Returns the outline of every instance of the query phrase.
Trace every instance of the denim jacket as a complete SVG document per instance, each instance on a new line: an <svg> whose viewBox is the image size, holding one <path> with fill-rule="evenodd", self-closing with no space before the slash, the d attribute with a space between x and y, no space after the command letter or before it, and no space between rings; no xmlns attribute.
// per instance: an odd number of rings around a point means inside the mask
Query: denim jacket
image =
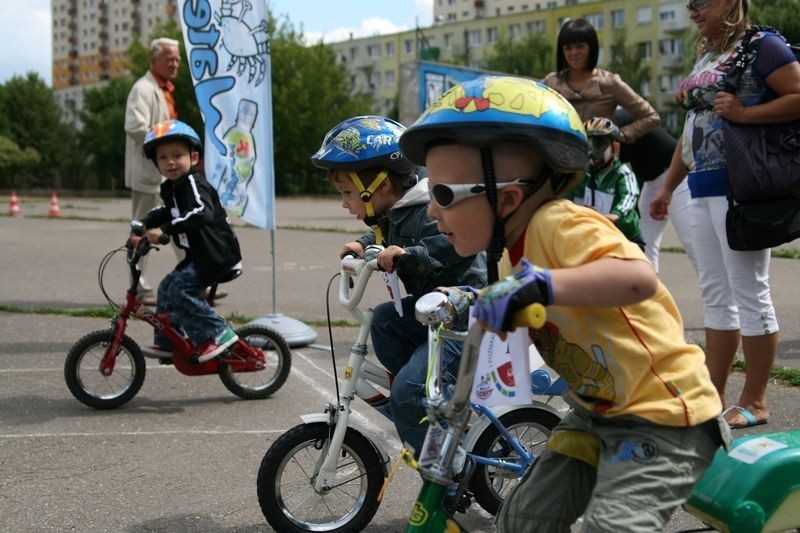
<svg viewBox="0 0 800 533"><path fill-rule="evenodd" d="M430 198L428 192L427 179L423 179L411 189L386 213L378 221L383 237L382 245L386 247L395 245L405 249L406 253L396 265L398 275L403 283L408 294L419 297L441 286L467 285L478 288L485 286L487 280L485 255L481 254L465 257L459 256L445 235L438 230L437 223L428 217L426 212ZM375 243L375 232L371 231L356 240L364 247Z"/></svg>

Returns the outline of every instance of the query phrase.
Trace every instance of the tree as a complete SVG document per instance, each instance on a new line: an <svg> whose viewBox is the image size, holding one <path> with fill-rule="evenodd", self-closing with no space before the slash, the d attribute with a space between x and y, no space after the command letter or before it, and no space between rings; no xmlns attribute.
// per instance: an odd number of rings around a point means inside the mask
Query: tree
<svg viewBox="0 0 800 533"><path fill-rule="evenodd" d="M279 22L270 15L273 121L276 186L276 194L320 193L330 192L321 170L311 166L310 157L317 149L329 129L346 118L370 113L370 101L364 95L352 95L349 78L345 67L337 63L335 54L331 48L321 43L313 46L306 46L302 33L298 33L287 19Z"/></svg>
<svg viewBox="0 0 800 533"><path fill-rule="evenodd" d="M91 179L87 181L87 185L91 184L93 188L117 190L124 186L125 136L124 125L126 100L134 80L127 78L114 78L103 86L86 90L84 94L84 107L80 115L83 127L79 135L79 143L83 152L91 155L86 163L88 172Z"/></svg>
<svg viewBox="0 0 800 533"><path fill-rule="evenodd" d="M749 14L752 21L756 24L763 24L775 26L786 37L789 42L794 43L800 42L800 11L797 0L753 0Z"/></svg>
<svg viewBox="0 0 800 533"><path fill-rule="evenodd" d="M484 68L495 71L541 79L548 73L555 70L555 54L553 46L541 35L531 35L520 41L513 41L503 32L500 36L496 43L492 54L484 60Z"/></svg>
<svg viewBox="0 0 800 533"><path fill-rule="evenodd" d="M0 114L5 115L5 123L3 127L7 129L7 136L18 145L21 150L34 149L41 157L33 169L28 186L57 187L62 185L63 170L67 167L66 163L70 160L69 147L74 137L74 129L61 121L61 112L53 96L53 92L35 72L29 72L25 77L14 76L3 85Z"/></svg>
<svg viewBox="0 0 800 533"><path fill-rule="evenodd" d="M40 161L39 154L32 148L21 149L14 141L5 136L0 135L0 187L7 188L17 188L23 185L30 180L30 175Z"/></svg>
<svg viewBox="0 0 800 533"><path fill-rule="evenodd" d="M614 37L611 47L611 59L607 66L608 71L618 74L636 93L641 93L641 88L644 81L649 81L651 74L649 66L642 66L642 55L641 51L636 44L626 45L626 41L624 32L618 32Z"/></svg>

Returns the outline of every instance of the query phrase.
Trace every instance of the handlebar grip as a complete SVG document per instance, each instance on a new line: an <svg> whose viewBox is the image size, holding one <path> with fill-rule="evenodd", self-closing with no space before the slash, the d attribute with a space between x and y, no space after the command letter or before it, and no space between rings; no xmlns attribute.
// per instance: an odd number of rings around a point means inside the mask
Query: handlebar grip
<svg viewBox="0 0 800 533"><path fill-rule="evenodd" d="M541 303L534 303L524 308L516 313L512 321L512 325L515 327L529 327L535 329L541 329L544 325L546 321L546 309Z"/></svg>
<svg viewBox="0 0 800 533"><path fill-rule="evenodd" d="M159 237L158 241L160 242L158 243L164 245L169 244L170 240L170 236L167 234L162 233Z"/></svg>

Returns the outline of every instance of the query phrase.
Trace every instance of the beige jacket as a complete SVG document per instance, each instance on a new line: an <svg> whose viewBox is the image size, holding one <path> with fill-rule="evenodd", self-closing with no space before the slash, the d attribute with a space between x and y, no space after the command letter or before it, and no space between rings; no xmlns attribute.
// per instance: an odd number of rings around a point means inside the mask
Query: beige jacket
<svg viewBox="0 0 800 533"><path fill-rule="evenodd" d="M617 106L621 106L628 111L635 120L630 124L620 129L626 142L632 142L646 133L660 125L660 117L652 106L621 79L619 75L596 67L587 83L579 92L572 90L563 77L559 77L555 72L551 72L544 78L543 83L554 89L567 99L574 107L584 122L595 116L611 118Z"/></svg>
<svg viewBox="0 0 800 533"><path fill-rule="evenodd" d="M125 186L136 191L153 193L158 192L162 177L153 163L144 156L143 149L144 138L149 127L159 122L170 119L165 98L162 91L149 69L146 74L136 81L128 96L125 115L126 148L125 153Z"/></svg>

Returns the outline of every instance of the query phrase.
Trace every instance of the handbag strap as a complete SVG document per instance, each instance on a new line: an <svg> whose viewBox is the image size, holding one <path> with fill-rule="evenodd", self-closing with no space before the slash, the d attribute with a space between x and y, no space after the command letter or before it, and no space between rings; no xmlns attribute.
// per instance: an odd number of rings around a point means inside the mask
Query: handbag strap
<svg viewBox="0 0 800 533"><path fill-rule="evenodd" d="M728 63L730 69L726 75L725 84L725 92L735 93L737 92L741 77L748 65L747 51L753 36L760 31L764 31L776 34L783 37L777 29L771 26L765 25L751 25L745 32L742 38L737 45L731 60Z"/></svg>

